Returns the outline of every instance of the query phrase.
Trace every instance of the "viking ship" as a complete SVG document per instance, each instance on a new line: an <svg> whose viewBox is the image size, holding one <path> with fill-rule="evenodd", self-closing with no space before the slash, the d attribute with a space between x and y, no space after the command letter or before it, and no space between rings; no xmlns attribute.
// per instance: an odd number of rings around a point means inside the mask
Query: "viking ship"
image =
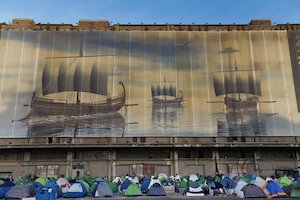
<svg viewBox="0 0 300 200"><path fill-rule="evenodd" d="M33 94L31 104L31 110L30 115L46 116L51 115L58 115L75 116L102 113L107 113L120 110L125 105L125 87L121 80L119 83L123 88L123 92L120 96L111 97L108 92L108 77L107 73L103 72L97 64L93 64L92 66L83 68L80 64L75 65L75 70L70 70L71 68L62 63L59 67L59 70L52 70L50 66L46 64L43 69L42 78L42 90L41 95L34 91ZM58 96L63 92L67 93L70 92L77 94L71 99L57 98L53 98L53 96ZM92 96L100 96L105 98L93 97L94 101L82 101L81 97L81 93L86 93ZM83 70L86 68L90 70Z"/></svg>
<svg viewBox="0 0 300 200"><path fill-rule="evenodd" d="M236 70L228 71L215 72L213 75L214 90L216 96L224 96L224 101L226 108L226 113L254 114L258 112L258 103L259 101L258 96L261 96L261 91L259 77L260 74L259 71L247 70L238 70L236 66Z"/></svg>
<svg viewBox="0 0 300 200"><path fill-rule="evenodd" d="M183 93L180 89L180 96L177 96L176 83L176 82L165 81L167 80L165 78L163 82L153 82L151 86L152 100L153 104L181 104L183 101Z"/></svg>

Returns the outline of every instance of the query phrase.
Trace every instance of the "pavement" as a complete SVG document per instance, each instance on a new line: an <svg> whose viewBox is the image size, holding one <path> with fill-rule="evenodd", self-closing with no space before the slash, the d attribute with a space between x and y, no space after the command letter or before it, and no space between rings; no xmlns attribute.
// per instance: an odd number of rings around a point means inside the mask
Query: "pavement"
<svg viewBox="0 0 300 200"><path fill-rule="evenodd" d="M96 198L92 197L76 198L61 198L58 200L96 200L94 199L101 200L124 200L124 199L129 200L133 199L136 200L161 200L159 199L166 200L186 200L190 199L213 200L219 200L223 199L228 200L236 200L241 199L235 196L213 196L195 197L191 197L183 196L183 195L179 193L176 193L172 194L167 194L167 196L160 196L154 197L146 196L144 193L143 196L131 197L126 197L120 194L113 194L115 195L111 198ZM262 200L267 198L246 198L244 199L255 200ZM295 200L298 198L283 198L286 200Z"/></svg>

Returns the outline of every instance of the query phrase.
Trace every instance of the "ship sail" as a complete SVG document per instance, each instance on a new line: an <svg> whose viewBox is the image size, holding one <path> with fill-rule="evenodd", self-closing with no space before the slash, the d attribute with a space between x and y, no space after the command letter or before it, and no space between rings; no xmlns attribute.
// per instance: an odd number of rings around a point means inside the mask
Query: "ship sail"
<svg viewBox="0 0 300 200"><path fill-rule="evenodd" d="M170 84L166 84L158 85L160 84L156 85L152 84L151 88L151 92L153 97L158 96L171 96L176 97L176 87Z"/></svg>
<svg viewBox="0 0 300 200"><path fill-rule="evenodd" d="M91 70L85 70L81 64L77 64L75 70L68 70L65 64L63 62L59 67L57 74L50 68L48 64L44 66L42 78L42 87L43 95L53 94L53 93L70 91L85 92L97 94L106 96L108 93L108 77L107 73L103 70L101 70L99 66L95 64L92 65L92 67L85 67Z"/></svg>
<svg viewBox="0 0 300 200"><path fill-rule="evenodd" d="M260 96L261 95L260 82L258 76L259 78L259 72L255 72L251 70L245 70L241 71L235 71L215 72L213 75L213 79L215 94L216 96L229 94L240 93L251 94Z"/></svg>

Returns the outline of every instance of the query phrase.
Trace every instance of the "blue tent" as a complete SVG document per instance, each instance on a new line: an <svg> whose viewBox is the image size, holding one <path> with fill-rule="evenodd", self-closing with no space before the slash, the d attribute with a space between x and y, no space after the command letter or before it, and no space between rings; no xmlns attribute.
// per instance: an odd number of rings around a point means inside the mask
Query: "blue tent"
<svg viewBox="0 0 300 200"><path fill-rule="evenodd" d="M231 178L227 176L223 178L221 182L221 183L225 188L229 188L230 183L231 179Z"/></svg>
<svg viewBox="0 0 300 200"><path fill-rule="evenodd" d="M166 196L166 193L163 187L158 183L154 183L150 188L148 192L147 193L148 196Z"/></svg>
<svg viewBox="0 0 300 200"><path fill-rule="evenodd" d="M121 185L120 191L121 189L122 193L124 189L125 190L132 184L130 180L128 180L128 179L124 181Z"/></svg>
<svg viewBox="0 0 300 200"><path fill-rule="evenodd" d="M287 197L287 195L283 190L276 182L272 181L268 181L266 187L266 188L268 191L271 198L275 198L276 196L276 198L281 197Z"/></svg>
<svg viewBox="0 0 300 200"><path fill-rule="evenodd" d="M49 182L43 187L47 188L51 188L54 193L56 198L58 198L62 196L62 192L60 187L59 186L56 182L51 182L53 181Z"/></svg>
<svg viewBox="0 0 300 200"><path fill-rule="evenodd" d="M64 194L64 197L71 198L81 198L87 196L88 189L86 187L81 181L78 181L76 182L71 186L66 194Z"/></svg>
<svg viewBox="0 0 300 200"><path fill-rule="evenodd" d="M14 183L10 181L6 181L6 182L0 185L0 198L4 198L6 193L10 190L10 188L14 186L15 185Z"/></svg>
<svg viewBox="0 0 300 200"><path fill-rule="evenodd" d="M112 189L111 188L109 184L105 181L100 181L97 186L96 189L95 194L94 192L94 197L112 197L113 195Z"/></svg>
<svg viewBox="0 0 300 200"><path fill-rule="evenodd" d="M29 185L16 185L12 187L11 188L5 195L5 198L8 199L19 199L26 198L30 196L30 189Z"/></svg>
<svg viewBox="0 0 300 200"><path fill-rule="evenodd" d="M151 178L149 177L147 178L145 178L141 186L141 191L143 192L147 192L148 190L149 185L151 181Z"/></svg>

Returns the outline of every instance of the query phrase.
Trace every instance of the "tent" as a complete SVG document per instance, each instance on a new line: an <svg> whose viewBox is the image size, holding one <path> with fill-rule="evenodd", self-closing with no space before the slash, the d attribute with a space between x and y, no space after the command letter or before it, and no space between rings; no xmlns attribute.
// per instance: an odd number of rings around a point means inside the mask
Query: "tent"
<svg viewBox="0 0 300 200"><path fill-rule="evenodd" d="M188 185L188 181L186 177L183 177L181 180L179 187L182 188L186 188ZM175 179L176 179L176 178L175 177Z"/></svg>
<svg viewBox="0 0 300 200"><path fill-rule="evenodd" d="M275 198L282 197L287 197L287 195L279 185L275 182L271 180L270 180L265 183L266 184L262 187L263 191L265 189L267 190L267 194L266 194L268 198L273 198L277 197Z"/></svg>
<svg viewBox="0 0 300 200"><path fill-rule="evenodd" d="M62 196L62 192L60 188L56 182L50 181L52 182L48 182L44 187L49 189L50 188L52 189L52 193L53 192L55 197L58 198Z"/></svg>
<svg viewBox="0 0 300 200"><path fill-rule="evenodd" d="M96 189L96 190L93 196L96 197L112 197L113 195L112 189L111 188L109 184L105 181L100 181L97 186Z"/></svg>
<svg viewBox="0 0 300 200"><path fill-rule="evenodd" d="M39 183L43 186L45 186L48 182L49 180L45 177L41 177L37 178L34 182L38 182Z"/></svg>
<svg viewBox="0 0 300 200"><path fill-rule="evenodd" d="M154 183L158 183L161 184L161 182L158 178L154 177L152 177L151 180L150 184L149 182L148 191Z"/></svg>
<svg viewBox="0 0 300 200"><path fill-rule="evenodd" d="M109 185L113 193L114 192L118 192L118 184L114 182L108 182Z"/></svg>
<svg viewBox="0 0 300 200"><path fill-rule="evenodd" d="M25 184L27 182L24 178L20 177L19 177L15 179L14 183L17 184Z"/></svg>
<svg viewBox="0 0 300 200"><path fill-rule="evenodd" d="M245 181L241 180L240 179L237 183L236 187L234 189L234 193L235 193L237 197L241 198L245 198L244 195L243 191L242 190L243 187L247 185L247 183Z"/></svg>
<svg viewBox="0 0 300 200"><path fill-rule="evenodd" d="M194 181L190 183L188 188L184 191L184 194L187 196L204 196L204 192L202 188L198 182L196 181Z"/></svg>
<svg viewBox="0 0 300 200"><path fill-rule="evenodd" d="M30 196L30 189L29 185L17 185L13 186L5 195L5 198L8 199L19 199L26 198Z"/></svg>
<svg viewBox="0 0 300 200"><path fill-rule="evenodd" d="M4 182L4 183L0 185L0 198L4 198L6 193L15 185L14 183L10 181L8 181Z"/></svg>
<svg viewBox="0 0 300 200"><path fill-rule="evenodd" d="M157 183L154 183L150 188L148 192L147 193L148 196L166 196L166 193L164 189L161 184Z"/></svg>
<svg viewBox="0 0 300 200"><path fill-rule="evenodd" d="M60 188L63 194L66 193L67 193L67 192L71 185L70 184L67 179L63 178L59 178L56 182L57 184Z"/></svg>
<svg viewBox="0 0 300 200"><path fill-rule="evenodd" d="M143 192L147 192L149 188L149 185L151 181L151 179L152 178L148 177L147 178L146 177L141 185L141 191Z"/></svg>
<svg viewBox="0 0 300 200"><path fill-rule="evenodd" d="M130 180L127 179L124 181L123 182L121 185L120 191L121 189L122 193L124 189L125 190L132 184Z"/></svg>
<svg viewBox="0 0 300 200"><path fill-rule="evenodd" d="M124 196L142 196L142 193L140 189L137 184L133 183L130 185L129 186L126 190L125 189Z"/></svg>
<svg viewBox="0 0 300 200"><path fill-rule="evenodd" d="M191 174L189 178L189 181L194 182L199 180L198 176L194 174Z"/></svg>
<svg viewBox="0 0 300 200"><path fill-rule="evenodd" d="M83 181L78 181L74 183L65 194L64 197L71 198L79 198L87 196L87 191L88 193L89 188L87 183Z"/></svg>
<svg viewBox="0 0 300 200"><path fill-rule="evenodd" d="M286 176L284 176L278 179L278 183L281 188L283 188L292 184L293 182L293 180Z"/></svg>
<svg viewBox="0 0 300 200"><path fill-rule="evenodd" d="M225 188L229 188L230 183L231 179L229 176L224 176L221 181L221 183Z"/></svg>
<svg viewBox="0 0 300 200"><path fill-rule="evenodd" d="M300 195L300 185L296 185L296 186L292 188L290 193L290 197L298 197L299 199Z"/></svg>
<svg viewBox="0 0 300 200"><path fill-rule="evenodd" d="M245 199L246 198L266 198L266 195L263 190L259 187L253 184L249 184L245 186L240 190L243 191Z"/></svg>

